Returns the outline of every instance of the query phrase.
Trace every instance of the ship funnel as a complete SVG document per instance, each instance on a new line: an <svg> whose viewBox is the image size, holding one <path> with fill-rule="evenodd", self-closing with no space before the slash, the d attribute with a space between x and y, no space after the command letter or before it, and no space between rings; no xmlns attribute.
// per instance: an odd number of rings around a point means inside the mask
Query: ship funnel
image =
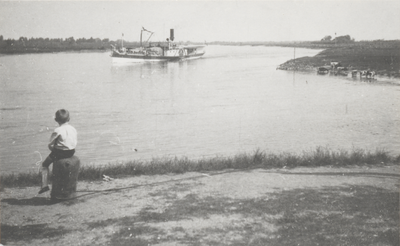
<svg viewBox="0 0 400 246"><path fill-rule="evenodd" d="M174 29L170 29L170 40L173 41L174 41Z"/></svg>

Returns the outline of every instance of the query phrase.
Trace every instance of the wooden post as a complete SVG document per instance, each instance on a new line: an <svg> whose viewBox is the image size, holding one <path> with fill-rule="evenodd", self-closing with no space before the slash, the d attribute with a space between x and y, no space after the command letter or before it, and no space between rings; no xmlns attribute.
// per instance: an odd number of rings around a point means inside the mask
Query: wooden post
<svg viewBox="0 0 400 246"><path fill-rule="evenodd" d="M52 185L51 196L52 199L70 199L75 197L76 195L77 181L79 172L80 164L80 159L76 156L72 156L72 157L64 159L59 160L53 163Z"/></svg>

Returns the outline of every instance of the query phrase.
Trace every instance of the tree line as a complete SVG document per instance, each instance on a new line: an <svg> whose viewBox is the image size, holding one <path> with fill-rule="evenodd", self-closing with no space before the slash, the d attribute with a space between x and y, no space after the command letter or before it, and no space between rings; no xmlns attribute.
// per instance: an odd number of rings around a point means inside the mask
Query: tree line
<svg viewBox="0 0 400 246"><path fill-rule="evenodd" d="M115 41L110 40L107 38L103 39L90 37L89 39L84 38L80 38L76 39L74 37L64 38L33 38L21 37L17 40L13 39L6 39L0 34L0 53L6 54L27 53L44 53L51 52L74 51L88 50L103 51L110 50L112 46L121 47L123 43L123 47L140 47L140 42L130 42L123 40L119 39ZM161 43L159 42L152 42L144 44L146 46L150 46L150 43ZM187 41L186 44L197 44Z"/></svg>
<svg viewBox="0 0 400 246"><path fill-rule="evenodd" d="M6 54L27 53L41 53L52 52L73 51L90 50L103 51L110 50L112 46L119 47L121 46L122 40L111 41L107 38L103 39L97 38L81 38L75 39L74 37L64 38L56 38L52 39L48 38L31 38L21 37L17 40L11 39L4 39L2 35L0 35L0 53ZM391 48L399 45L399 40L390 40L356 41L348 35L340 36L333 39L331 36L326 36L320 40L316 41L282 41L278 42L264 41L245 42L219 41L207 42L206 45L234 45L269 46L292 47L315 48L324 49L338 47L355 47L359 46L368 47ZM126 47L139 47L141 43L123 41L123 45ZM200 43L187 41L184 44L198 44Z"/></svg>
<svg viewBox="0 0 400 246"><path fill-rule="evenodd" d="M4 39L2 35L0 35L0 53L6 54L21 53L35 53L54 52L69 51L92 50L109 50L112 45L116 46L121 43L120 40L112 41L107 38L103 39L90 37L89 39L84 38L80 38L76 39L74 37L64 38L33 38L21 37L17 40L13 39ZM133 44L131 43L125 43L128 44Z"/></svg>

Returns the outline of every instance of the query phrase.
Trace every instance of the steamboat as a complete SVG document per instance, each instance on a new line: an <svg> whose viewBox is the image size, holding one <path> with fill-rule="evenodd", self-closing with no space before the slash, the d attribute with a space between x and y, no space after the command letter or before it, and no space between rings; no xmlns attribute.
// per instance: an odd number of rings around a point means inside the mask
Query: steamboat
<svg viewBox="0 0 400 246"><path fill-rule="evenodd" d="M140 47L131 48L123 46L123 40L120 49L112 45L112 52L111 56L114 62L149 62L172 61L176 61L194 59L202 57L205 53L205 45L181 45L174 42L174 29L170 29L170 37L165 40L167 41L154 43L148 42L153 34L153 32L149 31L142 27L140 38ZM143 45L142 39L144 31L150 33L149 37Z"/></svg>

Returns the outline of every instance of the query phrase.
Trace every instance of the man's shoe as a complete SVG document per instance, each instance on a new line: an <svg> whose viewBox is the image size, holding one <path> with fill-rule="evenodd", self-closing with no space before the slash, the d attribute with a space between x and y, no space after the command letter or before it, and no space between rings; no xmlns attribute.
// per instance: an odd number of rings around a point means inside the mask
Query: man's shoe
<svg viewBox="0 0 400 246"><path fill-rule="evenodd" d="M41 189L38 193L39 194L41 194L50 190L48 186L42 188Z"/></svg>

